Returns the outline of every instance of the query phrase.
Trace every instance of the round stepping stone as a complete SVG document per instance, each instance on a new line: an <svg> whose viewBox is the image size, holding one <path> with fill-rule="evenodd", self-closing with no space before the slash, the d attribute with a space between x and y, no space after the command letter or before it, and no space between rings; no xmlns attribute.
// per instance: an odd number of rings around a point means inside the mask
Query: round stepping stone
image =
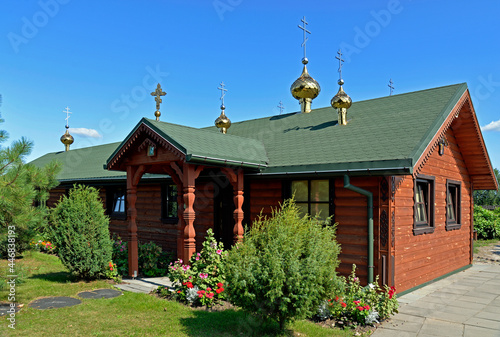
<svg viewBox="0 0 500 337"><path fill-rule="evenodd" d="M111 298L113 298L122 295L122 292L117 290L111 289L98 289L96 290L90 291L86 291L78 293L78 296L82 298L89 299Z"/></svg>
<svg viewBox="0 0 500 337"><path fill-rule="evenodd" d="M48 297L32 301L29 305L30 307L41 310L58 308L67 307L73 306L81 303L81 300L75 298L69 297Z"/></svg>
<svg viewBox="0 0 500 337"><path fill-rule="evenodd" d="M2 316L9 315L11 312L12 314L11 308L11 304L9 303L0 303L0 316ZM14 309L16 313L21 310L21 309L18 304L15 304L15 305Z"/></svg>

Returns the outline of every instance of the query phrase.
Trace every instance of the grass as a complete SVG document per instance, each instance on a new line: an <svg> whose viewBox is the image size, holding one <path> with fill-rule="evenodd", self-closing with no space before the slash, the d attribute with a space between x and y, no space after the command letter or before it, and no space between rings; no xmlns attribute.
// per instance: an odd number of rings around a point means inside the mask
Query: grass
<svg viewBox="0 0 500 337"><path fill-rule="evenodd" d="M176 302L164 300L150 295L126 292L121 296L111 299L82 299L82 303L76 306L49 310L37 310L28 307L28 303L37 298L48 296L66 296L77 297L77 292L101 288L113 288L112 284L102 280L88 282L78 281L66 270L57 257L36 252L27 252L24 258L16 260L16 268L23 271L23 275L19 274L20 283L16 288L16 300L25 306L16 316L16 330L9 329L6 317L0 317L0 335L30 336L37 335L64 336L193 336L201 337L212 336L354 336L354 331L324 328L305 320L298 321L288 325L286 332L277 333L277 324L263 324L254 317L240 310L227 310L219 312L208 312L204 310L194 310ZM0 275L5 277L7 269L7 260L0 260ZM7 301L7 290L5 286L0 293L0 301Z"/></svg>
<svg viewBox="0 0 500 337"><path fill-rule="evenodd" d="M496 239L492 239L486 240L480 239L482 240L475 240L473 243L473 250L474 254L477 254L479 252L478 249L480 247L489 246L497 243L500 242L500 240Z"/></svg>

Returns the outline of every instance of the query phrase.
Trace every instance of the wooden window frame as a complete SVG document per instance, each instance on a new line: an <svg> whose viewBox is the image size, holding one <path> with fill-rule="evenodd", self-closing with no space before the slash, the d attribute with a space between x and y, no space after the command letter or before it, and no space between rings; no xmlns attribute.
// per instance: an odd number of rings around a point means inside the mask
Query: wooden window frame
<svg viewBox="0 0 500 337"><path fill-rule="evenodd" d="M169 192L170 192L170 186L176 185L172 182L168 182L170 183L165 183L161 185L161 220L163 223L174 224L178 223L178 217L169 217L167 208ZM175 199L176 204L177 202L177 194L176 192Z"/></svg>
<svg viewBox="0 0 500 337"><path fill-rule="evenodd" d="M126 220L127 218L127 192L125 188L119 187L113 187L108 189L106 193L107 203L107 213L111 219ZM117 197L123 195L124 207L124 212L116 212L114 211L116 204Z"/></svg>
<svg viewBox="0 0 500 337"><path fill-rule="evenodd" d="M299 178L295 179L292 179L287 182L285 191L282 193L285 199L291 198L293 194L292 187L292 181L307 180L308 184L308 202L307 200L308 208L308 214L311 214L311 204L319 203L324 204L328 204L329 212L328 217L332 216L331 223L334 224L335 222L335 207L334 203L335 191L335 179L325 178L321 179L321 178L312 179L304 178ZM311 181L315 180L327 180L329 185L328 188L328 195L329 193L328 201L323 201L319 202L315 201L311 201ZM307 201L300 201L295 200L296 202L305 203Z"/></svg>
<svg viewBox="0 0 500 337"><path fill-rule="evenodd" d="M431 176L421 175L417 175L416 179L414 179L414 191L413 196L414 200L414 222L413 233L414 235L429 234L434 232L435 228L435 177ZM418 188L418 184L425 184L427 193L424 196L424 200L427 218L427 222L419 222L416 220L417 212L417 206L416 195Z"/></svg>
<svg viewBox="0 0 500 337"><path fill-rule="evenodd" d="M461 181L447 180L446 183L446 198L445 202L446 216L446 230L448 231L453 230L457 230L461 228ZM452 200L454 210L455 214L455 220L450 219L448 212L448 199L450 192L450 188L453 188L455 193Z"/></svg>

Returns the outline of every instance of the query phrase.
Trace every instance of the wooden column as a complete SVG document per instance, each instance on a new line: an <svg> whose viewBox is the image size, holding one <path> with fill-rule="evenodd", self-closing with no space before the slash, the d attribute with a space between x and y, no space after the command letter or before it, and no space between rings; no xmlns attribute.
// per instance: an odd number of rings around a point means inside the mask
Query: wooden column
<svg viewBox="0 0 500 337"><path fill-rule="evenodd" d="M244 200L243 193L244 195L244 186L243 171L238 169L236 176L236 183L233 185L235 209L233 213L234 214L235 224L233 229L234 239L235 243L243 239L244 230L242 224L244 217L244 213L242 208Z"/></svg>
<svg viewBox="0 0 500 337"><path fill-rule="evenodd" d="M183 163L183 169L184 207L185 205L184 214L184 220L185 224L184 229L184 238L183 243L184 251L183 258L184 262L189 261L190 257L196 252L196 242L195 237L196 235L194 227L195 215L194 207L195 197L195 181L203 168L201 166L197 168L193 165L188 163Z"/></svg>
<svg viewBox="0 0 500 337"><path fill-rule="evenodd" d="M137 184L145 171L145 167L142 165L140 166L127 166L127 215L129 239L128 244L128 256L129 276L134 276L134 270L137 274L139 273L138 266L138 251L137 228L136 220L137 216L136 202L137 200Z"/></svg>
<svg viewBox="0 0 500 337"><path fill-rule="evenodd" d="M235 243L239 241L243 238L244 230L242 224L244 217L244 213L242 208L244 200L243 193L244 195L244 182L243 169L236 170L228 168L220 169L228 178L233 188L235 209L233 215L235 220L235 224L233 228L234 241Z"/></svg>

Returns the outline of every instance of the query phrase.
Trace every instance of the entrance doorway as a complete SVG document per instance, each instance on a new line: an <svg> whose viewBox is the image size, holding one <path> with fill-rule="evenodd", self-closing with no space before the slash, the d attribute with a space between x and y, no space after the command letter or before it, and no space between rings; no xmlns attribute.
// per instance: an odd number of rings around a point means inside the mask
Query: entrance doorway
<svg viewBox="0 0 500 337"><path fill-rule="evenodd" d="M225 179L220 179L225 182L223 186L215 185L214 196L214 234L217 241L223 243L225 249L230 249L233 244L233 229L235 223L233 213L235 209L233 198L233 186Z"/></svg>

